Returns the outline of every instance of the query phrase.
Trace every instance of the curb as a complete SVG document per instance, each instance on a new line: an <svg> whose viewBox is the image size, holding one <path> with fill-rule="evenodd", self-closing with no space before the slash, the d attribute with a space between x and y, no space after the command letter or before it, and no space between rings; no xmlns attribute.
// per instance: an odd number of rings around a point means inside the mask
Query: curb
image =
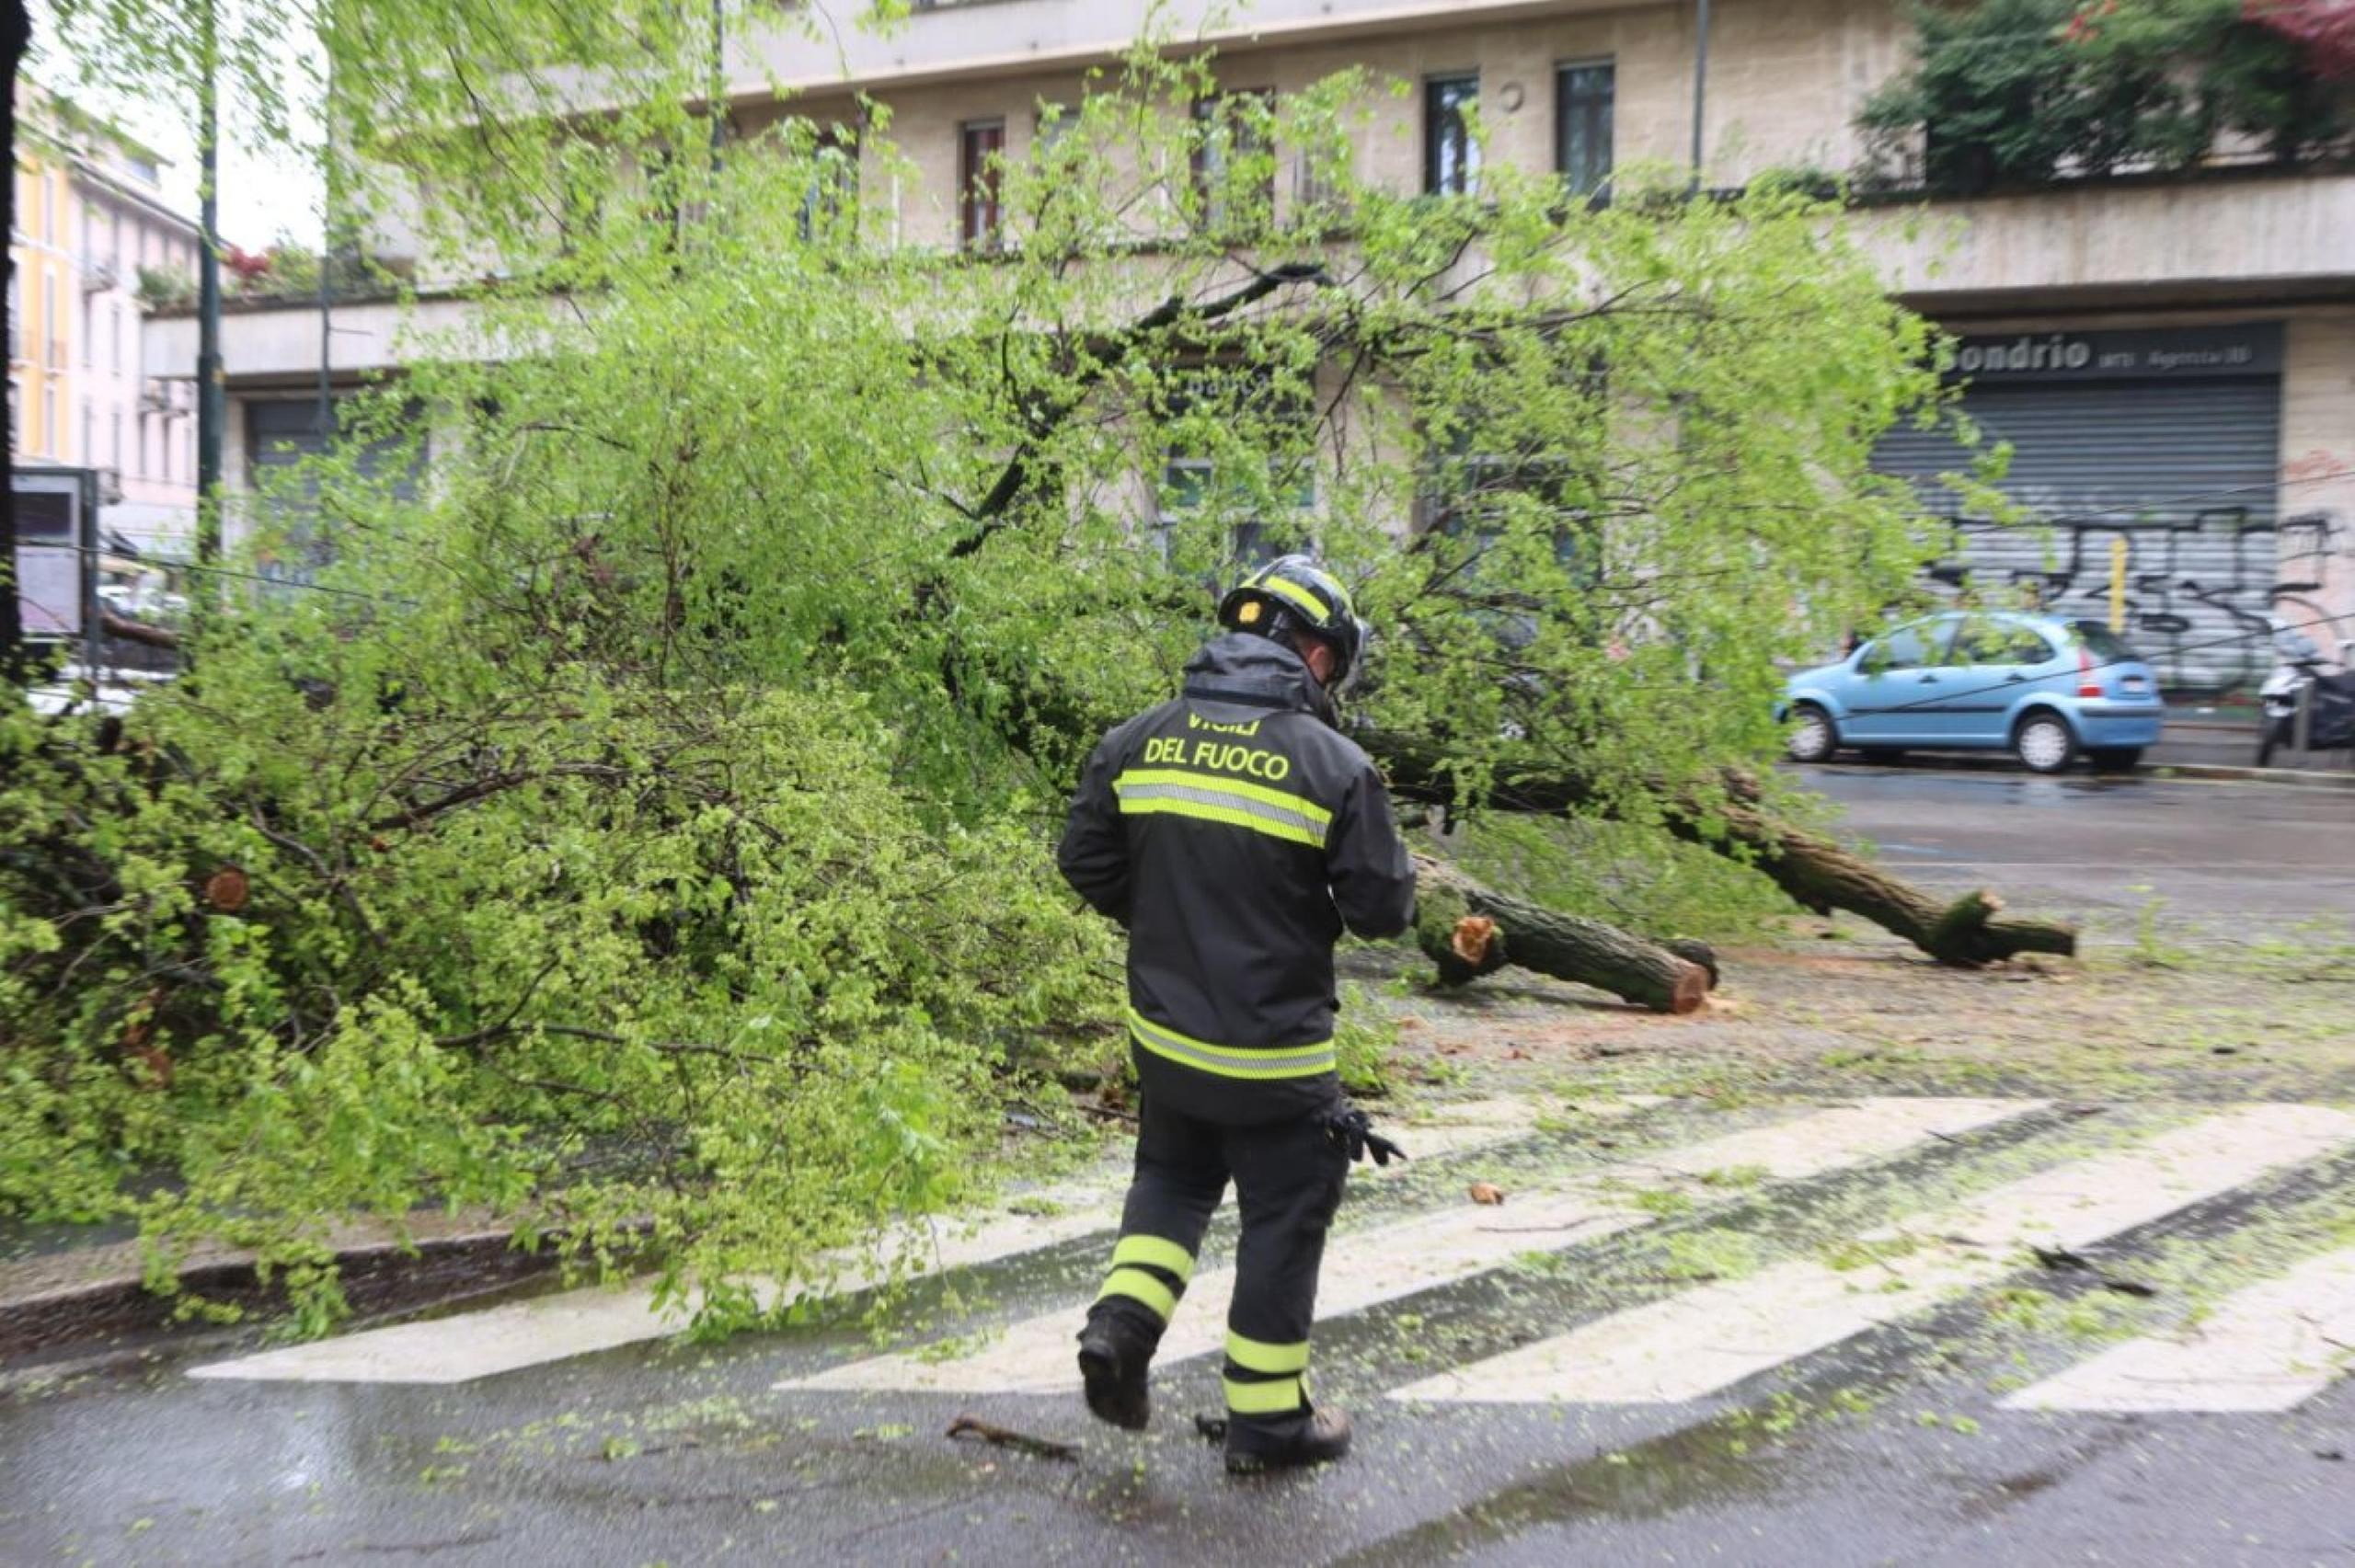
<svg viewBox="0 0 2355 1568"><path fill-rule="evenodd" d="M2202 763L2160 763L2147 764L2140 773L2155 778L2218 782L2251 782L2321 790L2355 791L2355 770L2261 768Z"/></svg>
<svg viewBox="0 0 2355 1568"><path fill-rule="evenodd" d="M2131 773L2098 773L2079 769L2059 775L2035 775L2005 755L1965 756L1924 755L1921 760L1892 762L1846 762L1778 765L1796 768L1803 774L1825 772L1867 775L1932 775L1942 773L1980 773L2009 774L2024 780L2047 776L2061 781L2092 781L2107 783L2165 782L2249 782L2319 790L2355 790L2355 768L2282 769L2206 762L2146 760Z"/></svg>
<svg viewBox="0 0 2355 1568"><path fill-rule="evenodd" d="M33 1356L46 1357L98 1341L119 1344L127 1338L152 1338L189 1325L176 1314L181 1295L198 1293L251 1314L282 1310L287 1303L281 1285L264 1282L251 1259L227 1258L190 1264L178 1271L178 1294L164 1295L149 1291L139 1275L120 1275L32 1291L0 1302L0 1361ZM503 1288L554 1268L554 1252L524 1253L514 1248L512 1230L498 1229L433 1237L406 1246L389 1240L353 1245L333 1254L352 1319L398 1313L457 1298Z"/></svg>

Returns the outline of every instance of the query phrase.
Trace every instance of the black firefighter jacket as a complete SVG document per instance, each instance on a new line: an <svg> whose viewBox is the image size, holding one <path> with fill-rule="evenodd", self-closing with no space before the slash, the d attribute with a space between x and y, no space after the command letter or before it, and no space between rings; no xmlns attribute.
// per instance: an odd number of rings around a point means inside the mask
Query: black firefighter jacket
<svg viewBox="0 0 2355 1568"><path fill-rule="evenodd" d="M1182 695L1112 729L1088 760L1057 857L1065 878L1092 906L1128 929L1129 1028L1143 1092L1186 1114L1230 1126L1258 1124L1324 1109L1338 1100L1332 1038L1337 1002L1332 949L1344 929L1372 939L1399 934L1412 919L1414 874L1380 778L1364 751L1325 721L1326 703L1303 661L1286 647L1253 634L1226 634L1205 645L1188 664Z"/></svg>

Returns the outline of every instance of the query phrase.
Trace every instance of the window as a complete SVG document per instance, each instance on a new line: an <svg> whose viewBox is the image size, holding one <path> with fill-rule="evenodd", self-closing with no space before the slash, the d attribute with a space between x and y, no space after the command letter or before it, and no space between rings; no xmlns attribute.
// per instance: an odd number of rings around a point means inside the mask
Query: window
<svg viewBox="0 0 2355 1568"><path fill-rule="evenodd" d="M44 364L52 369L62 368L63 361L63 346L58 335L58 314L57 309L58 281L54 271L45 271L44 276L44 323L45 343Z"/></svg>
<svg viewBox="0 0 2355 1568"><path fill-rule="evenodd" d="M1611 62L1561 64L1557 71L1557 136L1556 166L1572 195L1599 199L1614 165L1613 130L1616 69Z"/></svg>
<svg viewBox="0 0 2355 1568"><path fill-rule="evenodd" d="M81 458L86 464L94 463L96 448L95 411L89 399L86 397L81 402Z"/></svg>
<svg viewBox="0 0 2355 1568"><path fill-rule="evenodd" d="M2039 633L2024 624L2003 619L1975 618L1962 623L1956 635L1952 662L1974 666L2039 665L2055 658L2051 646Z"/></svg>
<svg viewBox="0 0 2355 1568"><path fill-rule="evenodd" d="M1951 627L1949 623L1929 622L1901 629L1866 646L1859 658L1858 668L1868 673L1921 669L1940 662Z"/></svg>
<svg viewBox="0 0 2355 1568"><path fill-rule="evenodd" d="M1182 515L1208 513L1224 520L1229 552L1236 561L1257 562L1297 547L1307 533L1307 517L1316 503L1313 451L1315 414L1314 403L1302 389L1278 386L1267 372L1257 368L1206 365L1185 373L1166 395L1165 416L1175 425L1194 417L1222 429L1264 420L1263 442L1269 450L1263 487L1255 486L1247 475L1221 474L1215 457L1200 448L1214 444L1214 435L1190 439L1176 430L1165 458L1158 499L1159 515L1166 525Z"/></svg>
<svg viewBox="0 0 2355 1568"><path fill-rule="evenodd" d="M1274 167L1268 131L1272 109L1272 92L1262 89L1221 96L1198 101L1192 108L1197 134L1190 161L1201 226L1215 231L1266 219L1273 212Z"/></svg>
<svg viewBox="0 0 2355 1568"><path fill-rule="evenodd" d="M995 249L1001 238L1001 195L1005 127L1002 120L965 123L960 129L959 189L960 193L960 245L969 251Z"/></svg>
<svg viewBox="0 0 2355 1568"><path fill-rule="evenodd" d="M112 316L113 361L118 372L127 374L132 370L129 356L132 340L125 331L124 306L119 302L113 306Z"/></svg>
<svg viewBox="0 0 2355 1568"><path fill-rule="evenodd" d="M24 359L20 278L16 269L11 268L7 278L6 299L6 344L8 359L12 361Z"/></svg>
<svg viewBox="0 0 2355 1568"><path fill-rule="evenodd" d="M111 423L110 466L119 473L123 465L123 437L124 431L123 414L118 409L112 413Z"/></svg>
<svg viewBox="0 0 2355 1568"><path fill-rule="evenodd" d="M1042 165L1049 161L1054 151L1074 128L1077 118L1077 110L1063 103L1039 100L1033 135L1033 161Z"/></svg>
<svg viewBox="0 0 2355 1568"><path fill-rule="evenodd" d="M1468 194L1476 190L1480 149L1471 134L1471 119L1476 109L1479 84L1476 74L1430 78L1425 83L1425 191L1442 194Z"/></svg>
<svg viewBox="0 0 2355 1568"><path fill-rule="evenodd" d="M23 430L21 388L13 378L8 384L9 452L12 458L21 454L25 446Z"/></svg>
<svg viewBox="0 0 2355 1568"><path fill-rule="evenodd" d="M137 416L134 432L133 467L136 477L146 478L149 472L150 416L143 410Z"/></svg>
<svg viewBox="0 0 2355 1568"><path fill-rule="evenodd" d="M2142 657L2119 635L2110 631L2105 622L2080 620L2070 623L2070 628L2074 643L2082 647L2102 663L2139 661Z"/></svg>
<svg viewBox="0 0 2355 1568"><path fill-rule="evenodd" d="M812 175L805 196L798 228L805 242L856 210L859 173L856 132L843 126L830 126L820 132L811 149Z"/></svg>
<svg viewBox="0 0 2355 1568"><path fill-rule="evenodd" d="M91 368L97 337L97 307L94 294L85 293L82 300L83 309L81 362L84 369Z"/></svg>
<svg viewBox="0 0 2355 1568"><path fill-rule="evenodd" d="M42 387L42 439L40 450L52 456L63 455L57 452L58 405L58 395L54 384Z"/></svg>

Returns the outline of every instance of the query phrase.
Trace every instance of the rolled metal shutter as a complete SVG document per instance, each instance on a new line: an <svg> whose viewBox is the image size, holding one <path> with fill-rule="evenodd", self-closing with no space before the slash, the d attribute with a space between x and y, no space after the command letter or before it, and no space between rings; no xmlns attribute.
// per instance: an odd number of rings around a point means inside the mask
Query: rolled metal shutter
<svg viewBox="0 0 2355 1568"><path fill-rule="evenodd" d="M2037 514L2040 525L2003 529L1963 514L1955 495L1933 476L1968 469L1970 455L1940 431L1893 429L1876 450L1876 468L1915 480L1926 508L1958 520L1958 555L1936 574L1953 583L1965 576L2036 584L2043 602L2062 613L2096 618L2108 614L2111 539L2123 536L2129 545L2127 635L2171 689L2211 692L2256 683L2270 662L2265 621L2276 587L2280 395L2278 377L2169 383L2147 381L1974 388L1962 405L1989 444L2008 440L2015 451L1999 489Z"/></svg>

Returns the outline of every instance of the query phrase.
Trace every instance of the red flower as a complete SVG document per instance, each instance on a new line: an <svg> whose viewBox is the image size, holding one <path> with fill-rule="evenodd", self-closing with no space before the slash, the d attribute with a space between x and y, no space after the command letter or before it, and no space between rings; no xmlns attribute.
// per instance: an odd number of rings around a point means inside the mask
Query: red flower
<svg viewBox="0 0 2355 1568"><path fill-rule="evenodd" d="M249 253L232 244L223 258L224 264L243 281L249 283L266 275L270 269L273 258L270 253Z"/></svg>

